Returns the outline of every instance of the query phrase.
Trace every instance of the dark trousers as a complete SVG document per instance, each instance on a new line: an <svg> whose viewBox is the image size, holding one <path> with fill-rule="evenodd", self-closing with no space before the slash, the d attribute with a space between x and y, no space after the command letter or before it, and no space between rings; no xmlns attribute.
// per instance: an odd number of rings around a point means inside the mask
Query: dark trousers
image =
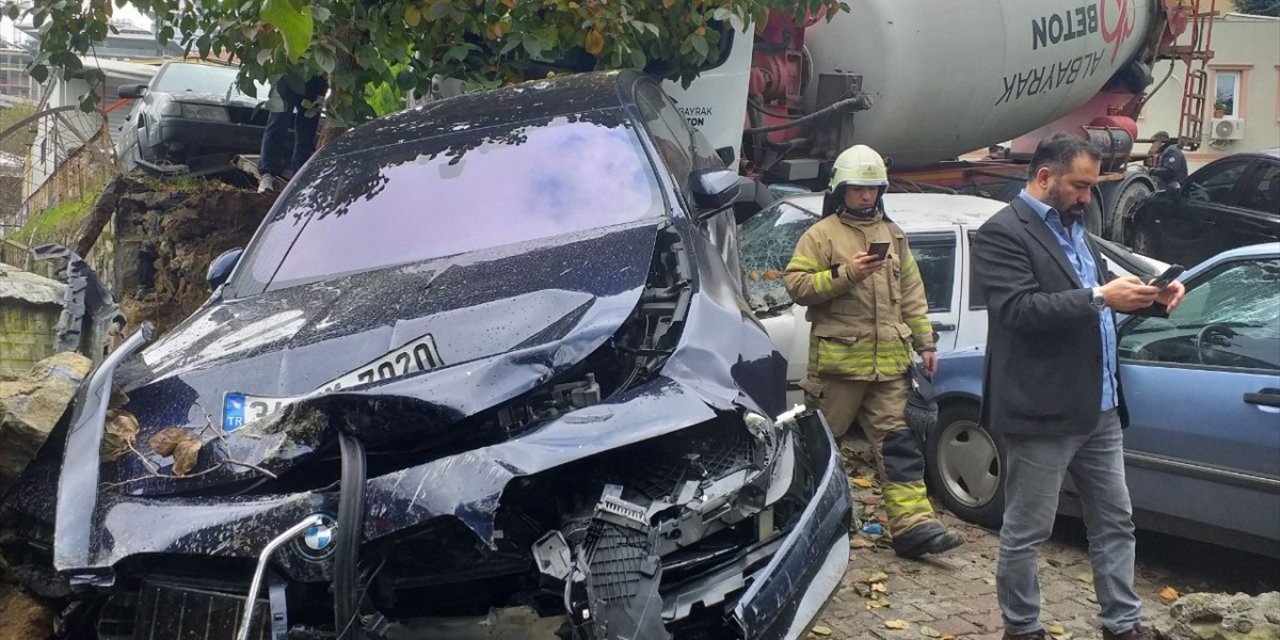
<svg viewBox="0 0 1280 640"><path fill-rule="evenodd" d="M262 139L258 167L259 173L283 176L286 169L296 172L314 152L320 115L308 116L307 110L302 104L304 100L317 101L327 92L327 80L321 76L313 78L307 82L302 93L297 92L283 79L278 85L278 91L285 107L283 112L270 112ZM294 131L291 161L288 150L289 134L291 127Z"/></svg>

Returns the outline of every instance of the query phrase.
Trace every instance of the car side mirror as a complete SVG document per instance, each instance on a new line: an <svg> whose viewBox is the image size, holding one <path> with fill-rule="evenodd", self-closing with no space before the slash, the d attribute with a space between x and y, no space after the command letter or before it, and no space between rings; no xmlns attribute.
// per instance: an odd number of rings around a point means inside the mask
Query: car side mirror
<svg viewBox="0 0 1280 640"><path fill-rule="evenodd" d="M725 165L727 167L732 167L737 159L733 146L727 146L716 149L716 153Z"/></svg>
<svg viewBox="0 0 1280 640"><path fill-rule="evenodd" d="M725 169L701 169L693 172L690 177L691 189L695 205L704 212L698 215L699 220L708 219L734 203L740 193L739 176L736 172Z"/></svg>
<svg viewBox="0 0 1280 640"><path fill-rule="evenodd" d="M223 253L214 259L209 266L206 278L208 285L211 290L215 289L226 282L243 252L243 248L234 248Z"/></svg>
<svg viewBox="0 0 1280 640"><path fill-rule="evenodd" d="M1177 181L1168 181L1164 190L1172 197L1176 199L1182 195L1182 185Z"/></svg>
<svg viewBox="0 0 1280 640"><path fill-rule="evenodd" d="M147 86L142 84L135 84L131 85L122 85L118 87L118 97L124 99L135 99L142 98L147 92Z"/></svg>

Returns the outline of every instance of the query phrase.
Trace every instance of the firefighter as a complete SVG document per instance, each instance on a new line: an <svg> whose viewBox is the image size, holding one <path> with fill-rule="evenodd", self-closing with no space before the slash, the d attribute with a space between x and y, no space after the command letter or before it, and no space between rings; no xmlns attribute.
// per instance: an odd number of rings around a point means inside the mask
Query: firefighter
<svg viewBox="0 0 1280 640"><path fill-rule="evenodd" d="M923 282L902 229L885 217L882 197L888 185L885 163L878 153L864 145L855 145L837 156L823 208L824 217L802 236L784 273L785 289L796 303L806 306L811 328L807 377L802 383L808 406L820 408L838 441L856 420L861 426L874 453L895 553L908 558L944 552L965 542L960 534L946 529L935 517L925 491L923 455L905 423L904 414L910 386L908 370L918 352L925 370L933 374L937 361ZM873 242L889 242L888 254L882 259L868 250Z"/></svg>

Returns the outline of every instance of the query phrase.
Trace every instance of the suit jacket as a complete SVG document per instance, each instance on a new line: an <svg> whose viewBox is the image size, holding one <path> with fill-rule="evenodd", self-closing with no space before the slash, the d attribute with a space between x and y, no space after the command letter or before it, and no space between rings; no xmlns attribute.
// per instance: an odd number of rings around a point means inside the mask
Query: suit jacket
<svg viewBox="0 0 1280 640"><path fill-rule="evenodd" d="M1102 340L1097 311L1091 305L1092 291L1084 288L1055 235L1034 210L1019 197L980 227L972 246L973 270L987 303L989 324L984 368L982 422L995 432L1049 435L1090 434L1100 419L1103 366ZM1098 269L1098 283L1105 283L1114 278L1090 236L1085 238ZM1128 417L1117 373L1118 408L1122 424L1127 425ZM1151 309L1151 314L1159 314L1163 309Z"/></svg>

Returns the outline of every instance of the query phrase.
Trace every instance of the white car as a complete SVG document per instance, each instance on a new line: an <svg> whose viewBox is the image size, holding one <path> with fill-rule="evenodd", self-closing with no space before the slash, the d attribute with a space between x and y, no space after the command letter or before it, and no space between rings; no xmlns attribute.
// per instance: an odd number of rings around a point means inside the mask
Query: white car
<svg viewBox="0 0 1280 640"><path fill-rule="evenodd" d="M969 253L972 236L986 220L1005 206L1004 202L971 195L893 193L884 196L887 215L907 233L910 247L924 281L929 308L928 316L934 327L939 352L982 345L986 343L987 321L985 304L972 282ZM785 291L781 276L801 235L821 218L822 193L796 195L776 202L739 226L740 252L749 300L780 352L787 358L788 403L804 402L798 383L806 374L810 326L803 307L794 304ZM1137 275L1149 278L1162 272L1168 265L1134 253L1094 236L1111 270L1118 275Z"/></svg>

